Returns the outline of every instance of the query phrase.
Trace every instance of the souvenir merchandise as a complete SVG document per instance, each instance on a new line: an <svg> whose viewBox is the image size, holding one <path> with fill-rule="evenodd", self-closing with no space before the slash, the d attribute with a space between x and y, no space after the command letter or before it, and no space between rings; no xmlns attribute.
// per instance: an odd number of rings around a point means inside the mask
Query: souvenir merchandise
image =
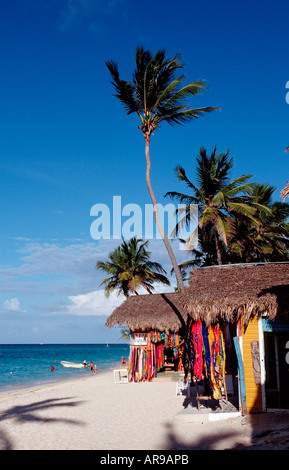
<svg viewBox="0 0 289 470"><path fill-rule="evenodd" d="M199 320L194 322L190 317L187 324L185 339L181 341L178 333L174 332L167 333L156 330L152 330L147 333L131 333L130 345L129 370L129 381L139 382L149 380L157 376L158 372L164 370L167 351L169 350L172 355L174 360L182 360L186 380L191 375L192 380L196 382L207 379L212 390L214 399L220 399L225 387L225 372L226 362L225 343L224 336L219 324L213 325L207 327L204 321ZM143 344L140 344L140 336L142 339Z"/></svg>
<svg viewBox="0 0 289 470"><path fill-rule="evenodd" d="M129 377L129 381L139 382L148 380L149 382L154 377L156 377L159 371L163 370L165 362L165 350L169 348L173 353L175 359L179 359L179 346L180 342L178 333L171 333L161 332L156 329L146 333L146 340L144 345L134 345L134 336L139 334L137 333L131 333L130 342L130 352L128 369Z"/></svg>
<svg viewBox="0 0 289 470"><path fill-rule="evenodd" d="M223 334L219 324L207 327L205 323L200 320L196 322L190 319L185 340L184 357L184 366L185 378L190 373L193 381L199 381L203 379L208 379L215 399L220 399L225 386L225 366L226 362L225 345Z"/></svg>

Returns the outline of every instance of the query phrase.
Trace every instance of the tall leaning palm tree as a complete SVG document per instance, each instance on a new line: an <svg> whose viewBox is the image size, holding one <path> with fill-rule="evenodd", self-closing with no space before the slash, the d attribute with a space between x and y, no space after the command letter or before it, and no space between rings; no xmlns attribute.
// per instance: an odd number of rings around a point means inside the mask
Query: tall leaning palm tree
<svg viewBox="0 0 289 470"><path fill-rule="evenodd" d="M156 198L152 188L150 176L151 170L150 147L150 141L152 133L159 128L163 120L171 125L182 124L219 108L207 107L192 109L185 103L188 97L200 94L206 87L206 83L201 79L184 86L185 74L176 77L176 72L183 68L180 56L176 55L171 59L167 59L165 50L159 50L153 55L148 51L139 46L136 51L136 66L131 82L120 79L117 63L111 60L105 63L112 77L112 83L116 91L115 95L124 106L127 115L136 114L140 120L139 128L142 132L145 140L146 174L146 182L153 206L156 224L165 245L173 266L179 288L183 290L184 286L179 268L174 254L167 236L162 225L159 215Z"/></svg>
<svg viewBox="0 0 289 470"><path fill-rule="evenodd" d="M123 241L122 244L109 254L109 261L106 262L98 261L96 267L109 275L100 285L106 285L105 292L108 297L113 290L128 297L131 293L138 295L138 290L142 287L146 289L148 293L152 293L154 289L154 283L159 282L170 286L170 283L166 276L166 272L159 263L150 261L150 252L147 250L148 246L148 241L144 241L133 236L129 241Z"/></svg>
<svg viewBox="0 0 289 470"><path fill-rule="evenodd" d="M197 204L199 213L199 222L198 224L203 248L212 248L212 234L214 239L215 249L215 255L219 265L222 265L222 243L226 248L234 233L235 223L235 214L241 214L247 217L252 217L256 209L249 202L248 192L250 192L252 184L247 182L252 175L243 175L230 182L229 179L233 164L233 159L229 157L229 150L226 153L216 154L216 146L209 156L205 148L200 148L197 159L196 176L196 185L188 178L185 169L180 166L176 167L175 171L179 181L185 183L189 190L189 194L177 192L168 192L165 196L177 200L186 205L185 215L176 228L176 234L182 225L188 222L191 216L190 205ZM190 243L188 242L186 247L190 248Z"/></svg>

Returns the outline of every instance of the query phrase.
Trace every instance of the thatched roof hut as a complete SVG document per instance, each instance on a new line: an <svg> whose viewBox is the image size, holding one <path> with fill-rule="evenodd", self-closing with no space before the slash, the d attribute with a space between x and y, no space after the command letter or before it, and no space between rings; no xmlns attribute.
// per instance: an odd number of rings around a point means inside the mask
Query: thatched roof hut
<svg viewBox="0 0 289 470"><path fill-rule="evenodd" d="M214 266L206 268L194 269L191 273L189 286L182 295L183 306L194 319L204 320L208 325L220 321L235 322L242 316L246 325L253 316L260 316L266 313L268 319L284 317L289 319L289 262L281 263L267 263Z"/></svg>
<svg viewBox="0 0 289 470"><path fill-rule="evenodd" d="M281 318L289 319L289 261L280 263L265 263L230 265L217 266L195 269L191 272L189 285L183 293L141 295L131 296L116 309L107 320L106 326L111 327L116 324L125 324L133 330L142 330L157 329L161 331L178 331L186 322L188 314L195 320L202 319L209 325L223 321L229 323L234 323L242 316L245 327L252 317L266 314L268 319Z"/></svg>
<svg viewBox="0 0 289 470"><path fill-rule="evenodd" d="M139 330L144 331L152 329L156 329L160 331L179 331L186 321L187 317L186 311L184 310L180 294L176 293L167 293L169 294L135 295L131 296L115 309L106 322L106 326L111 327L117 324L121 325L126 324L131 330L135 331Z"/></svg>

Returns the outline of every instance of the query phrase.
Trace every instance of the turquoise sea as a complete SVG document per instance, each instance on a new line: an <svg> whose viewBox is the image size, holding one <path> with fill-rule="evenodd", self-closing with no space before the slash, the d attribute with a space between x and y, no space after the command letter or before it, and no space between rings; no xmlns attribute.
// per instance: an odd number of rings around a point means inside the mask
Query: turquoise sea
<svg viewBox="0 0 289 470"><path fill-rule="evenodd" d="M43 383L51 382L73 378L79 378L90 374L90 368L78 369L64 368L59 361L82 362L85 360L89 363L92 361L97 366L99 374L113 368L121 366L121 358L124 357L128 363L129 347L127 343L122 344L22 344L0 345L0 392L24 387L28 387ZM56 370L51 371L52 364Z"/></svg>

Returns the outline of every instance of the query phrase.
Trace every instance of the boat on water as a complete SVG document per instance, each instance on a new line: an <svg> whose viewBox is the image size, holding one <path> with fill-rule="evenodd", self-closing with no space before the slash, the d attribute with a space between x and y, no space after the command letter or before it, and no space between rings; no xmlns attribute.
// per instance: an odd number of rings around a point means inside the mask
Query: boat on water
<svg viewBox="0 0 289 470"><path fill-rule="evenodd" d="M88 365L87 361L83 361L82 363L77 363L66 361L60 361L60 363L63 367L70 368L74 368L79 369L83 368L88 367Z"/></svg>

